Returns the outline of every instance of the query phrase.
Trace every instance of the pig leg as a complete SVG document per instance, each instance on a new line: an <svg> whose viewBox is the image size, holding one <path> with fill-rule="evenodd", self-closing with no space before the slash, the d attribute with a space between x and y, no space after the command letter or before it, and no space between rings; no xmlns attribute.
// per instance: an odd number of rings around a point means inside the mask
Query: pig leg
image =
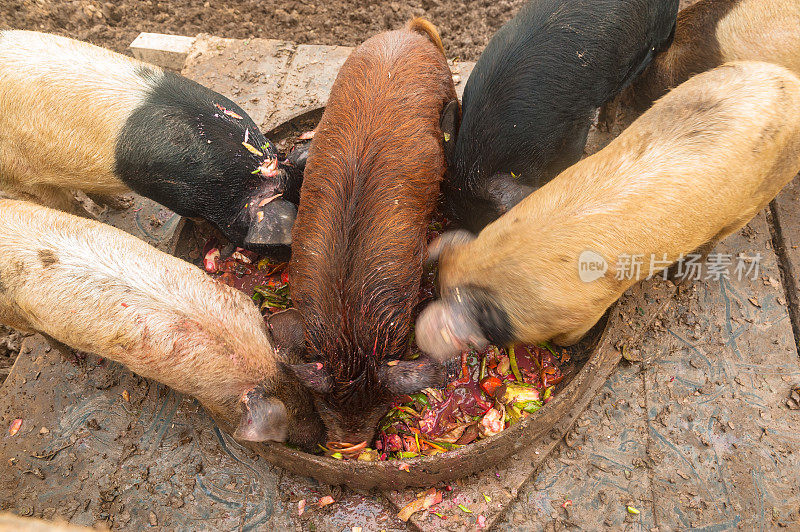
<svg viewBox="0 0 800 532"><path fill-rule="evenodd" d="M118 210L125 210L133 205L132 197L121 195L99 194L87 193L87 196L98 205L110 207L111 209Z"/></svg>
<svg viewBox="0 0 800 532"><path fill-rule="evenodd" d="M13 184L8 187L8 193L21 199L25 199L39 204L66 212L84 217L90 217L86 210L81 207L74 197L71 191L59 187L48 185L28 185L22 186Z"/></svg>
<svg viewBox="0 0 800 532"><path fill-rule="evenodd" d="M668 267L667 272L667 278L675 284L679 286L685 284L689 278L687 275L686 268L682 266L677 262ZM700 256L696 260L696 264L704 264L707 260L709 254L716 246L721 239L722 238L714 238L699 247L689 255Z"/></svg>
<svg viewBox="0 0 800 532"><path fill-rule="evenodd" d="M601 132L610 132L613 124L616 120L616 117L618 113L619 102L619 98L614 99L609 101L599 109L597 120L597 129Z"/></svg>

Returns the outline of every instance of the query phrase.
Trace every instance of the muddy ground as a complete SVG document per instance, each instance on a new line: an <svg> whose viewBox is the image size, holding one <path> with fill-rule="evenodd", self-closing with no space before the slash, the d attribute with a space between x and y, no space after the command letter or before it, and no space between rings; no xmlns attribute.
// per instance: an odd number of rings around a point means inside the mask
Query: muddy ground
<svg viewBox="0 0 800 532"><path fill-rule="evenodd" d="M287 0L280 2L266 2L258 0L210 0L203 2L195 0L123 0L112 2L77 0L5 0L0 7L0 27L52 32L88 41L123 53L139 32L158 32L193 36L201 32L231 38L263 37L288 40L301 43L336 45L357 45L368 35L388 29L395 29L413 16L425 15L439 27L448 56L475 61L493 33L517 12L526 0L420 0L365 2L358 0ZM695 0L681 0L681 6L690 4Z"/></svg>
<svg viewBox="0 0 800 532"><path fill-rule="evenodd" d="M53 32L88 41L122 52L141 31L191 35L206 33L233 38L260 37L282 39L303 43L338 45L357 45L367 35L400 26L412 16L425 15L439 27L449 56L475 60L491 35L524 4L526 0L424 0L368 2L357 0L334 0L322 2L309 0L287 0L280 2L268 2L252 0L201 1L189 0L146 1L126 0L111 2L92 1L26 0L6 0L0 8L0 28L8 27Z"/></svg>

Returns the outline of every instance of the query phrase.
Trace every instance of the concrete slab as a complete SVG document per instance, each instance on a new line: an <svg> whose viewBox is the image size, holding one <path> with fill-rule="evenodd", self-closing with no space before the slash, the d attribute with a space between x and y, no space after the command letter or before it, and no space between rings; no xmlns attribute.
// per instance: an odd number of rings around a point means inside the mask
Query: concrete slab
<svg viewBox="0 0 800 532"><path fill-rule="evenodd" d="M283 123L303 114L325 106L332 86L340 68L352 51L353 47L335 46L300 45L295 50L288 67L288 73L281 87L275 107L265 111L266 117L262 125L262 131L269 131Z"/></svg>
<svg viewBox="0 0 800 532"><path fill-rule="evenodd" d="M795 177L791 183L787 185L771 204L771 212L774 223L772 227L776 250L780 259L782 278L789 305L790 315L796 340L800 340L800 286L800 175Z"/></svg>
<svg viewBox="0 0 800 532"><path fill-rule="evenodd" d="M451 70L453 73L453 78L457 94L459 98L462 98L466 82L475 65L475 62L450 61Z"/></svg>
<svg viewBox="0 0 800 532"><path fill-rule="evenodd" d="M281 88L288 73L288 67L297 45L285 41L262 39L239 40L219 38L201 34L196 40L190 52L182 71L184 75L226 96L241 106L262 130L269 114L276 108Z"/></svg>
<svg viewBox="0 0 800 532"><path fill-rule="evenodd" d="M739 526L748 530L762 530L782 525L800 528L800 481L795 473L800 470L800 413L789 411L785 404L793 383L800 381L800 367L775 255L765 215L761 214L743 231L729 237L715 251L736 256L739 252L751 256L761 253L759 274L699 283L695 291L673 308L659 332L646 338L642 348L655 358L644 374L649 430L648 453L652 461L653 498L657 525L666 530L701 528L722 530Z"/></svg>
<svg viewBox="0 0 800 532"><path fill-rule="evenodd" d="M131 193L126 196L131 202L131 207L121 210L108 209L100 215L99 220L103 222L116 227L134 235L162 251L172 253L177 243L179 235L185 223L184 219L170 210L153 201Z"/></svg>
<svg viewBox="0 0 800 532"><path fill-rule="evenodd" d="M134 57L140 60L171 70L180 72L197 37L192 37L145 32L139 34L129 47Z"/></svg>
<svg viewBox="0 0 800 532"><path fill-rule="evenodd" d="M340 68L354 48L341 46L297 45L283 41L256 39L244 41L201 35L195 40L182 71L184 75L230 98L242 107L265 133L290 120L325 106L332 86ZM474 66L472 62L450 62L457 91L461 97L467 79Z"/></svg>

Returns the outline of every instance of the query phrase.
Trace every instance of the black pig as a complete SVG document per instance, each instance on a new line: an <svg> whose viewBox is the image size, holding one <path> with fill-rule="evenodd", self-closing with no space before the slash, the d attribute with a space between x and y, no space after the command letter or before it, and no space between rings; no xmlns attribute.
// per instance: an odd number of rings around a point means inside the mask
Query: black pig
<svg viewBox="0 0 800 532"><path fill-rule="evenodd" d="M463 116L453 155L449 161L450 177L445 183L446 204L450 215L468 229L478 231L581 157L591 121L596 110L626 87L648 65L655 53L667 48L671 42L678 10L678 0L534 0L525 5L519 13L496 33L479 59L467 82L463 98Z"/></svg>

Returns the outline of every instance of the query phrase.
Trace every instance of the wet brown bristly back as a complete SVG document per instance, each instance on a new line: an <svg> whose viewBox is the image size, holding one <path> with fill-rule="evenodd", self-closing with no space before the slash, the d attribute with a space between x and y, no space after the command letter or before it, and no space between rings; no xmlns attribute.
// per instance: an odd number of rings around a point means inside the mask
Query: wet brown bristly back
<svg viewBox="0 0 800 532"><path fill-rule="evenodd" d="M300 206L293 232L293 254L291 263L292 297L305 322L308 353L321 362L330 374L332 386L324 401L335 411L366 415L358 410L386 400L386 391L379 381L377 371L380 361L401 357L407 347L421 276L427 226L439 195L439 184L446 168L439 119L445 104L456 97L449 68L443 55L425 34L405 29L376 35L357 48L343 66L332 89L329 101L312 143L301 194Z"/></svg>

